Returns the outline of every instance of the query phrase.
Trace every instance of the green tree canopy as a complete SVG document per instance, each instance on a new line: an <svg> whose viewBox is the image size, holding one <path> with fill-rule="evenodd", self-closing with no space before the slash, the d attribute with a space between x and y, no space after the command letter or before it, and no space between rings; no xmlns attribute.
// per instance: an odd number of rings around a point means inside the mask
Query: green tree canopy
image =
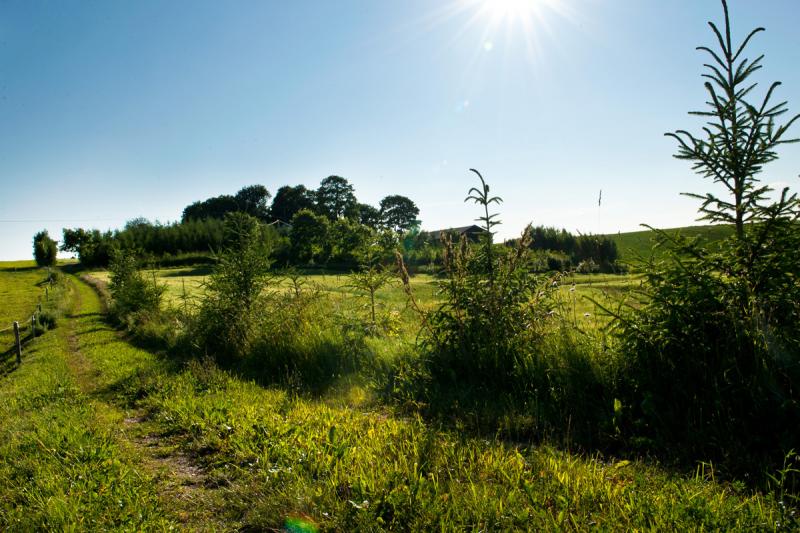
<svg viewBox="0 0 800 533"><path fill-rule="evenodd" d="M201 220L210 218L223 219L228 213L237 212L243 212L265 221L269 215L269 200L271 196L267 189L262 185L252 185L240 189L235 196L227 195L222 195L193 203L185 208L182 217L183 222L191 220Z"/></svg>
<svg viewBox="0 0 800 533"><path fill-rule="evenodd" d="M304 185L299 185L295 186L283 186L278 189L272 202L270 213L273 219L289 223L296 213L303 209L308 209L312 210L315 208L314 195L313 191L308 190Z"/></svg>
<svg viewBox="0 0 800 533"><path fill-rule="evenodd" d="M308 209L302 209L295 214L291 222L292 226L290 237L291 255L297 262L308 263L314 261L322 261L326 259L324 252L326 248L326 242L329 232L330 223L325 216L319 215Z"/></svg>
<svg viewBox="0 0 800 533"><path fill-rule="evenodd" d="M335 220L343 217L352 212L357 205L357 200L354 193L354 188L346 179L339 176L330 176L323 179L316 193L316 199L318 212L325 215L331 220Z"/></svg>
<svg viewBox="0 0 800 533"><path fill-rule="evenodd" d="M404 232L419 224L417 217L419 214L419 210L415 203L407 197L399 195L390 195L382 199L380 203L380 212L383 226L397 232Z"/></svg>
<svg viewBox="0 0 800 533"><path fill-rule="evenodd" d="M269 213L269 202L271 195L264 185L252 185L243 188L238 191L235 197L237 202L239 211L245 213L263 221L268 219Z"/></svg>
<svg viewBox="0 0 800 533"><path fill-rule="evenodd" d="M238 211L238 203L235 197L230 195L222 195L205 200L195 202L185 208L181 219L185 222L191 220L201 220L211 218L223 219L227 213Z"/></svg>
<svg viewBox="0 0 800 533"><path fill-rule="evenodd" d="M376 230L381 226L381 215L380 210L371 205L363 203L357 204L358 216L358 221L362 224Z"/></svg>

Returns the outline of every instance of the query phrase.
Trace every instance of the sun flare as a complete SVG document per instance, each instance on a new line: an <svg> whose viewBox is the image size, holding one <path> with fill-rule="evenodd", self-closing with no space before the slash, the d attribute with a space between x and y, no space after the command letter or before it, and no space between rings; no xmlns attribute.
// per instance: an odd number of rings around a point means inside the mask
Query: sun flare
<svg viewBox="0 0 800 533"><path fill-rule="evenodd" d="M537 8L537 4L541 3L540 0L485 0L483 4L483 8L492 18L497 20L518 19L524 19L533 15Z"/></svg>
<svg viewBox="0 0 800 533"><path fill-rule="evenodd" d="M452 35L451 44L455 45L465 39L475 39L476 51L475 59L490 53L494 55L501 54L507 58L523 49L529 63L533 64L540 63L545 56L547 49L557 41L557 34L564 21L577 26L580 18L573 5L576 0L449 0L425 15L421 22L430 30L440 25L445 25L455 20L460 20L460 26Z"/></svg>

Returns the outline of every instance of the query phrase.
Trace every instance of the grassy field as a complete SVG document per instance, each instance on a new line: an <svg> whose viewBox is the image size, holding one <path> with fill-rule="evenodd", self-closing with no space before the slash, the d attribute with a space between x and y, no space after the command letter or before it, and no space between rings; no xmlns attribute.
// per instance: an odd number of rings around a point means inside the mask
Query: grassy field
<svg viewBox="0 0 800 533"><path fill-rule="evenodd" d="M651 230L612 234L605 235L616 243L620 260L625 263L633 263L639 258L648 258L651 253L655 235ZM669 236L678 234L688 237L701 237L711 242L718 241L727 237L733 233L733 227L726 225L708 225L704 226L692 226L680 228L664 229ZM655 252L657 258L660 254L658 248Z"/></svg>
<svg viewBox="0 0 800 533"><path fill-rule="evenodd" d="M638 287L641 278L635 275L589 274L573 274L560 280L558 296L560 311L574 323L584 327L601 327L609 321L591 300L613 307L613 303L626 296L631 289ZM211 266L205 266L159 269L145 271L146 277L166 286L166 301L173 306L193 305L202 293L205 280L211 272ZM315 288L329 297L332 312L367 315L366 298L351 286L347 275L340 273L314 273L301 276L300 281L305 289ZM376 296L380 312L396 314L399 334L409 340L416 336L420 320L407 304L407 297L398 279L379 291ZM431 310L440 302L436 277L426 274L417 274L410 279L414 294L423 309ZM274 290L291 290L292 281L276 273ZM110 275L104 270L88 272L90 276L107 283Z"/></svg>
<svg viewBox="0 0 800 533"><path fill-rule="evenodd" d="M4 363L11 355L14 339L11 327L14 321L19 321L23 336L28 334L30 326L29 320L41 298L44 299L44 283L47 279L47 270L37 268L33 261L17 261L15 262L0 262L0 300L3 304L0 308L0 356L3 360L0 364Z"/></svg>
<svg viewBox="0 0 800 533"><path fill-rule="evenodd" d="M401 416L357 386L324 399L303 399L280 388L265 388L201 362L177 363L132 346L105 322L96 293L72 277L69 294L71 311L55 330L36 340L21 367L0 380L0 529L7 530L273 530L304 531L425 530L776 530L782 518L781 506L770 497L748 493L742 486L715 482L712 467L701 467L693 474L673 472L653 464L597 456L585 457L550 447L479 438L437 426L415 416ZM327 280L331 291L344 291L342 280Z"/></svg>

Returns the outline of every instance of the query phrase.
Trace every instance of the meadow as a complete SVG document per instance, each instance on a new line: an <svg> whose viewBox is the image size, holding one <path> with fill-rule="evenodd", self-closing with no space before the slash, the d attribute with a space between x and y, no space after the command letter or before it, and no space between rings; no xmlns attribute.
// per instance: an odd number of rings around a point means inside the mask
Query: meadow
<svg viewBox="0 0 800 533"><path fill-rule="evenodd" d="M636 274L615 275L611 274L586 274L570 273L558 277L559 289L558 293L559 309L564 316L583 327L597 328L607 325L608 319L592 300L610 305L630 295L630 291L640 286L642 278ZM297 276L294 281L286 274L277 271L273 275L276 286L270 290L290 293L296 281L306 290L316 290L328 296L332 311L348 314L364 312L366 303L363 293L353 287L347 273L308 271ZM212 272L210 264L190 267L144 269L145 278L165 287L165 302L172 307L194 306L204 292L204 286ZM398 318L398 333L411 340L418 334L419 318L408 305L408 299L399 279L395 278L376 293L376 300L382 311L396 314ZM442 302L436 276L428 274L417 274L409 277L415 296L424 310L431 310ZM90 270L85 274L104 283L109 283L110 276L108 270Z"/></svg>
<svg viewBox="0 0 800 533"><path fill-rule="evenodd" d="M303 396L281 386L263 386L205 360L165 357L132 345L107 322L99 295L76 277L69 276L63 296L68 303L58 327L34 341L21 366L0 381L0 474L6 481L0 489L0 528L11 531L66 528L138 530L439 530L730 530L734 529L781 530L789 514L773 496L750 492L743 484L717 481L713 465L701 464L692 472L671 469L654 461L575 452L545 443L534 444L476 435L382 403L364 384L351 384L320 397ZM317 280L345 298L344 281L328 275ZM399 294L389 293L385 302L399 302ZM415 283L427 285L432 281L421 277Z"/></svg>
<svg viewBox="0 0 800 533"><path fill-rule="evenodd" d="M0 310L0 367L5 371L8 362L14 358L14 338L12 323L16 320L20 325L20 334L23 339L31 335L30 317L37 311L37 306L45 297L45 287L48 277L47 272L36 267L33 261L0 262L0 301L4 302Z"/></svg>

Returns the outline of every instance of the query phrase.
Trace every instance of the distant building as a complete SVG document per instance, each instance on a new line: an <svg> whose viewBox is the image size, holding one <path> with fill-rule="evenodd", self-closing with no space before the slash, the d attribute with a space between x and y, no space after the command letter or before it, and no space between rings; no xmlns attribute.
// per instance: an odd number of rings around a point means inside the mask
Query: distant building
<svg viewBox="0 0 800 533"><path fill-rule="evenodd" d="M280 220L276 220L267 224L273 227L277 230L279 234L287 234L292 229L292 225L290 223Z"/></svg>
<svg viewBox="0 0 800 533"><path fill-rule="evenodd" d="M460 239L463 235L469 242L477 242L481 235L485 234L486 230L476 225L470 225L461 227L451 228L425 232L435 241L439 241L444 235L450 235L454 237L454 239Z"/></svg>

